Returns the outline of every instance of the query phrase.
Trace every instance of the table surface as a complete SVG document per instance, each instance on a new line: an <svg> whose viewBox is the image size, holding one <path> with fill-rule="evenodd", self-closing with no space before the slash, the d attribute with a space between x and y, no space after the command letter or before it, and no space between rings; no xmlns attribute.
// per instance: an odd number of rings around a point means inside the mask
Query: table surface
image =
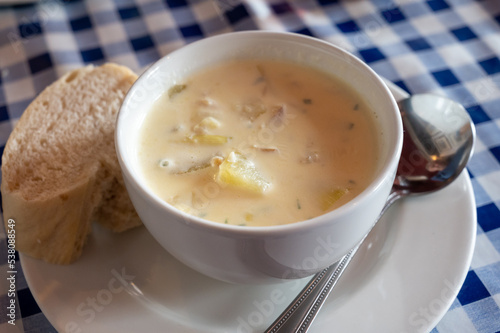
<svg viewBox="0 0 500 333"><path fill-rule="evenodd" d="M16 121L33 98L45 87L69 70L88 64L99 64L110 61L125 65L137 71L183 45L205 37L232 31L251 30L289 31L313 36L330 42L350 51L362 59L379 74L412 94L430 92L445 95L463 104L476 124L477 142L474 155L468 166L477 206L477 235L476 246L470 269L455 302L432 332L500 332L500 77L500 1L448 0L343 0L279 0L273 1L203 0L123 0L75 1L47 0L21 6L19 2L0 0L0 154ZM19 307L15 326L9 325L6 310L10 298L5 277L0 284L0 331L31 332L56 332L35 302L23 276L20 264L17 260L16 295ZM0 227L0 259L2 274L8 272L6 233Z"/></svg>

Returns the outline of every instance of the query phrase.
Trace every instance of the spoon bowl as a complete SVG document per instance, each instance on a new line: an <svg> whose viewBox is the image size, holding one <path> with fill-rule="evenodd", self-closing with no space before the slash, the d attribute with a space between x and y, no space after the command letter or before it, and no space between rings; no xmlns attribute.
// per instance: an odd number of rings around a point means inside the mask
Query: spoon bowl
<svg viewBox="0 0 500 333"><path fill-rule="evenodd" d="M463 106L447 98L430 94L419 94L403 100L399 102L404 129L404 144L393 189L403 194L420 194L432 192L440 189L454 181L465 167L473 151L475 134L474 125Z"/></svg>
<svg viewBox="0 0 500 333"><path fill-rule="evenodd" d="M381 212L374 225L395 201L406 196L435 192L445 187L454 181L463 171L472 155L475 139L475 131L474 124L463 106L447 98L430 94L420 94L405 99L399 102L404 131L403 147L396 175L391 192ZM316 274L295 299L265 332L269 333L287 332L307 332L310 326L323 304L370 231L361 241L358 245L351 250L338 262Z"/></svg>

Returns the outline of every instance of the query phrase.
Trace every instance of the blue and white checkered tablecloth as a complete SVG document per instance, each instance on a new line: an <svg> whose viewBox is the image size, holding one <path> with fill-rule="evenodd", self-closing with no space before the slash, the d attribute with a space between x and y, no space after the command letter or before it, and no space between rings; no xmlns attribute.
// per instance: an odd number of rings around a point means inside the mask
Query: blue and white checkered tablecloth
<svg viewBox="0 0 500 333"><path fill-rule="evenodd" d="M32 99L45 87L69 70L90 63L99 64L110 61L125 65L137 71L185 44L209 36L232 31L258 29L296 32L321 38L349 50L365 61L379 74L411 93L435 92L446 95L464 105L476 124L478 138L475 153L468 167L476 199L478 226L476 247L471 266L463 286L451 308L432 332L500 332L500 1L496 0L281 0L257 1L219 0L100 0L79 1L43 0L33 4L0 6L0 154L16 122ZM20 270L21 265L16 261L18 269L16 288L19 311L14 332L55 332L36 303ZM6 309L9 301L7 280L3 276L0 285L0 333L10 330ZM0 271L8 272L6 233L0 227Z"/></svg>

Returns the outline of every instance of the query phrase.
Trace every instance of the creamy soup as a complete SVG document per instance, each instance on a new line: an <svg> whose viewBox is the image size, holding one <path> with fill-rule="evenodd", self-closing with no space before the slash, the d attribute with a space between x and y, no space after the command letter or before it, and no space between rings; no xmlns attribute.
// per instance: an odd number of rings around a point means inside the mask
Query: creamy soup
<svg viewBox="0 0 500 333"><path fill-rule="evenodd" d="M378 135L373 112L353 90L337 79L319 71L297 64L267 60L241 60L227 63L198 72L172 87L153 105L141 128L139 153L144 175L150 187L159 197L183 211L210 220L228 224L247 226L264 226L285 224L310 219L336 208L352 199L367 187L375 173L378 151Z"/></svg>

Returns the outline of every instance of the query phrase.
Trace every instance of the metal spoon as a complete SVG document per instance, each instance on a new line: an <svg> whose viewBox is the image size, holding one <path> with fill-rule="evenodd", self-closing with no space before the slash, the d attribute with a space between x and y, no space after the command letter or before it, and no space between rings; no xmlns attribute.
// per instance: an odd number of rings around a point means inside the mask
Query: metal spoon
<svg viewBox="0 0 500 333"><path fill-rule="evenodd" d="M404 140L402 152L395 180L390 194L375 224L393 203L399 199L410 195L434 192L443 188L452 182L461 174L472 154L475 137L475 129L472 121L464 107L457 103L444 97L428 94L421 94L407 98L399 102L404 129ZM324 302L358 249L366 238L368 233L359 244L348 253L338 262L316 274L288 307L264 333L278 333L307 332L311 324Z"/></svg>

